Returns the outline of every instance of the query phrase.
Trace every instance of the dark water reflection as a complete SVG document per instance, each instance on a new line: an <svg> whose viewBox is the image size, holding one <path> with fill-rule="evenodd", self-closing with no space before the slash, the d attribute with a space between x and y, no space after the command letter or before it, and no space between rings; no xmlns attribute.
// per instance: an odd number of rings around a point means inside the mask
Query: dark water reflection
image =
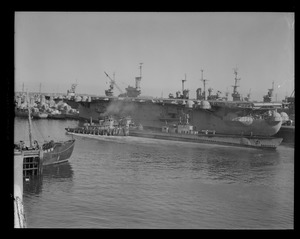
<svg viewBox="0 0 300 239"><path fill-rule="evenodd" d="M65 163L45 166L43 169L43 174L39 176L32 176L27 179L29 181L24 181L24 191L29 194L35 194L37 197L43 190L43 184L48 184L46 183L54 184L58 184L62 183L63 187L67 188L66 187L66 184L68 184L72 183L73 172L72 167L69 162Z"/></svg>

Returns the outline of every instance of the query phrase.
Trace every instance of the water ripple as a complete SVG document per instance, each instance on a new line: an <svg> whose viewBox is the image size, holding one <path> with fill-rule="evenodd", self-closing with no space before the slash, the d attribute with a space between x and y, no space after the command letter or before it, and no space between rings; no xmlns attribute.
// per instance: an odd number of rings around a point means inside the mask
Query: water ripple
<svg viewBox="0 0 300 239"><path fill-rule="evenodd" d="M233 229L272 228L285 229L293 228L294 188L294 149L281 146L277 151L267 151L191 143L163 141L150 139L138 139L130 137L110 140L102 140L80 138L76 139L75 147L69 163L46 169L42 178L24 184L24 204L28 227L83 228L162 228ZM67 126L69 121L34 121L42 129L42 133L58 138L68 138L58 129ZM24 125L24 121L19 121L15 124L20 128ZM15 132L17 138L22 136Z"/></svg>

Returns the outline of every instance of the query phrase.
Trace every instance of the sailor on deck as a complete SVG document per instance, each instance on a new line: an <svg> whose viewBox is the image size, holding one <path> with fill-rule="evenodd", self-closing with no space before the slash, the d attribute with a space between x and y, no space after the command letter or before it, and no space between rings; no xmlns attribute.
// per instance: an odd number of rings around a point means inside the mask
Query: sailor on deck
<svg viewBox="0 0 300 239"><path fill-rule="evenodd" d="M39 146L37 140L34 140L33 148L35 149L39 149Z"/></svg>

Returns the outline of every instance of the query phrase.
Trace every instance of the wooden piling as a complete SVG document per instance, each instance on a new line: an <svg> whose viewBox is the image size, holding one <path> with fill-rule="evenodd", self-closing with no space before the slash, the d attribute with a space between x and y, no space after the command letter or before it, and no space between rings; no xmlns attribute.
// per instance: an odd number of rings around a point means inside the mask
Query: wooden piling
<svg viewBox="0 0 300 239"><path fill-rule="evenodd" d="M42 150L24 150L23 152L22 150L23 160L23 176L25 177L38 175L42 174L43 168L43 154Z"/></svg>

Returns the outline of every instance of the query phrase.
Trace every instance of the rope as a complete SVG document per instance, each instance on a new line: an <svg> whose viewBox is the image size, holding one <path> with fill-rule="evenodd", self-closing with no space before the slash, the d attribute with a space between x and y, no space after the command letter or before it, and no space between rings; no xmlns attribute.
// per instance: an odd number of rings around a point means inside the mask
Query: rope
<svg viewBox="0 0 300 239"><path fill-rule="evenodd" d="M38 128L35 122L33 125L33 126L35 130L35 132L38 132L42 139L45 141L45 138L39 129L39 126Z"/></svg>

